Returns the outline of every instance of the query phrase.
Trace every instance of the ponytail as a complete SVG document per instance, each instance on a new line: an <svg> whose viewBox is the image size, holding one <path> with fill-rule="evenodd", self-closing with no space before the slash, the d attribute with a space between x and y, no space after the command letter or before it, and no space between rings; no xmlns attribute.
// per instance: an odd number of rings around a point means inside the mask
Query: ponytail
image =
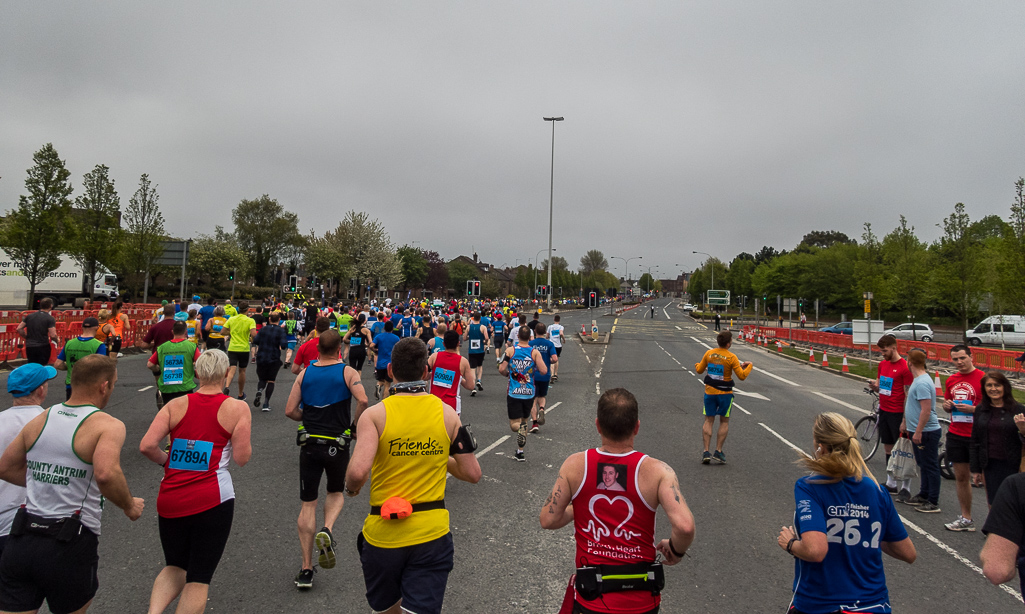
<svg viewBox="0 0 1025 614"><path fill-rule="evenodd" d="M830 451L818 458L812 457L805 457L796 461L821 479L816 481L829 483L851 477L859 481L866 475L875 482L874 477L864 461L856 432L850 420L839 414L831 412L817 415L813 429L815 439L820 445L827 446Z"/></svg>

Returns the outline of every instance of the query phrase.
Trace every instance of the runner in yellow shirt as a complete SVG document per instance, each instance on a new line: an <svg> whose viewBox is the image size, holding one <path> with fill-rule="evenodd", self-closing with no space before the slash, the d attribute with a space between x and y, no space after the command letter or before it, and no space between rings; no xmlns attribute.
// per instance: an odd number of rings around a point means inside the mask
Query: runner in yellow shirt
<svg viewBox="0 0 1025 614"><path fill-rule="evenodd" d="M704 447L701 464L709 464L713 457L719 464L725 464L726 460L722 448L728 433L730 414L734 398L733 389L733 374L743 381L750 374L753 365L748 360L742 363L730 350L732 343L732 333L727 329L717 335L718 348L708 350L694 368L698 374L705 373L704 420L702 431ZM720 420L715 451L712 455L709 450L714 421L717 415Z"/></svg>
<svg viewBox="0 0 1025 614"><path fill-rule="evenodd" d="M229 367L226 378L224 391L225 395L230 395L230 385L237 369L239 374L238 387L239 394L237 398L241 400L246 400L246 395L244 391L246 376L246 369L250 361L251 341L256 333L256 324L253 318L247 315L249 304L245 301L241 301L238 306L238 313L227 320L223 326L222 333L228 333L229 339L228 351Z"/></svg>

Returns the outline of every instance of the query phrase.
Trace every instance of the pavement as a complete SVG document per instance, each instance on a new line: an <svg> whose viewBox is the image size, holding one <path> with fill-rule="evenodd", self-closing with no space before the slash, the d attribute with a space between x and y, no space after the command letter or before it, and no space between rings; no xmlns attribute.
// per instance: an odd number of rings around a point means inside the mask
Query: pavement
<svg viewBox="0 0 1025 614"><path fill-rule="evenodd" d="M736 344L734 350L741 360L753 360L756 370L737 386L736 409L726 445L727 465L700 465L703 385L692 369L706 349L715 345L714 331L682 314L674 300L659 299L654 320L648 307L597 319L603 333L615 328L609 345L585 344L571 338L562 353L558 379L548 395L548 421L539 434L529 436L525 463L514 462L515 434L509 431L505 407L505 385L492 360L485 360L484 393L463 396L463 421L473 425L484 478L476 485L449 479L446 495L457 555L446 593L445 612L555 613L558 609L573 567L574 540L571 526L553 532L541 529L537 518L563 460L571 453L601 444L593 425L597 398L606 389L625 386L639 398L641 426L635 447L673 466L696 519L697 535L686 559L668 570L662 612L783 612L792 599L793 560L775 544L780 526L793 524L793 483L805 472L795 464L802 450L810 450L812 421L817 413L836 410L854 420L867 413L871 399L862 392L863 384ZM339 543L338 566L317 572L312 590L299 592L291 582L301 563L295 521L299 511L296 424L284 416L283 406L295 376L282 371L269 413L253 411L253 459L243 468L231 466L237 500L232 535L211 586L207 612L366 612L364 586L354 542L368 509L368 488L347 502L333 533ZM121 462L134 495L146 498L144 517L132 524L116 507L107 505L100 542L100 587L92 612L145 612L152 583L163 564L154 502L163 470L140 455L137 447L156 410L152 376L145 368L143 354L120 359L118 384L107 411L126 422L127 438ZM904 613L991 613L1023 611L1016 581L994 588L976 569L983 533L951 533L942 527L958 513L953 481L943 481L939 514L922 514L897 503L919 555L912 566L884 556L893 610ZM562 312L562 322L571 334L590 322L587 310ZM986 516L985 494L976 489L973 513L980 528ZM869 464L876 477L886 474L881 454ZM668 536L669 524L660 511L656 536ZM63 401L63 386L54 385L48 402ZM248 398L255 393L255 369L249 368ZM372 370L364 369L364 382L372 400Z"/></svg>

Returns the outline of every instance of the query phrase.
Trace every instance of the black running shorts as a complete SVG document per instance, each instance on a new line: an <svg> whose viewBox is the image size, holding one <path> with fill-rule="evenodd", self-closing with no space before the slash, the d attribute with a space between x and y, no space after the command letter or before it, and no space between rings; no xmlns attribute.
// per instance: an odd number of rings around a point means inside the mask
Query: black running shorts
<svg viewBox="0 0 1025 614"><path fill-rule="evenodd" d="M507 407L509 420L517 420L529 418L533 404L534 399L519 399L507 396Z"/></svg>
<svg viewBox="0 0 1025 614"><path fill-rule="evenodd" d="M340 493L344 490L345 475L349 458L348 451L338 445L326 444L308 443L300 448L300 500L304 502L317 501L319 494L319 488L322 475L327 474L326 489L328 493Z"/></svg>
<svg viewBox="0 0 1025 614"><path fill-rule="evenodd" d="M388 371L386 367L385 369L375 369L375 380L379 382L393 382L392 378L388 375Z"/></svg>
<svg viewBox="0 0 1025 614"><path fill-rule="evenodd" d="M904 416L903 412L891 412L881 411L879 414L878 428L882 443L886 445L892 445L896 443L900 434L900 426L903 420Z"/></svg>
<svg viewBox="0 0 1025 614"><path fill-rule="evenodd" d="M549 388L550 380L542 381L535 380L535 397L546 397L548 393Z"/></svg>
<svg viewBox="0 0 1025 614"><path fill-rule="evenodd" d="M277 380L275 379L282 365L282 361L278 360L270 363L256 363L256 369L258 380L268 382Z"/></svg>
<svg viewBox="0 0 1025 614"><path fill-rule="evenodd" d="M250 352L248 351L228 351L229 366L235 366L243 370L247 368L250 360Z"/></svg>
<svg viewBox="0 0 1025 614"><path fill-rule="evenodd" d="M484 359L485 355L484 353L471 353L467 355L470 368L475 368L483 366Z"/></svg>
<svg viewBox="0 0 1025 614"><path fill-rule="evenodd" d="M948 432L946 436L945 448L947 461L953 463L970 463L969 448L971 438L962 436Z"/></svg>
<svg viewBox="0 0 1025 614"><path fill-rule="evenodd" d="M430 541L401 548L379 548L367 543L360 532L357 543L365 581L368 604L374 611L385 611L402 599L403 610L420 614L440 614L448 577L454 563L454 547L451 533Z"/></svg>
<svg viewBox="0 0 1025 614"><path fill-rule="evenodd" d="M10 537L4 549L4 555L0 561L0 610L11 612L33 611L40 608L45 599L52 614L67 614L79 610L95 596L98 588L98 537L84 526L81 533L68 542L58 542L55 538L36 534L28 534Z"/></svg>
<svg viewBox="0 0 1025 614"><path fill-rule="evenodd" d="M234 499L230 499L208 510L192 515L175 518L158 517L159 535L167 566L173 566L186 570L186 583L210 584L229 537L233 519Z"/></svg>

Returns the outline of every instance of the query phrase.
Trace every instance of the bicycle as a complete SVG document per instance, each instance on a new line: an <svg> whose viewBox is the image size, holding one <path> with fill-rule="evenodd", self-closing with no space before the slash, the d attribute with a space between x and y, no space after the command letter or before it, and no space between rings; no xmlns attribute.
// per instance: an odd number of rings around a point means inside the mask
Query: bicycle
<svg viewBox="0 0 1025 614"><path fill-rule="evenodd" d="M873 397L872 406L872 414L866 416L858 420L854 425L862 451L863 457L866 462L872 458L878 449L880 442L878 427L879 414L880 410L878 396L878 392L867 387L862 390Z"/></svg>

